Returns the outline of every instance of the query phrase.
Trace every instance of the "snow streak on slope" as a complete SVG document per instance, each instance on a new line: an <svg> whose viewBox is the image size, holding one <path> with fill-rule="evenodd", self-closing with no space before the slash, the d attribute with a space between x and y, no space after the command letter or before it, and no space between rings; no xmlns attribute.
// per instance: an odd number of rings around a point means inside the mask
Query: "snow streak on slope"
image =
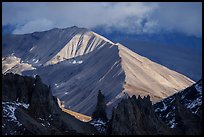
<svg viewBox="0 0 204 137"><path fill-rule="evenodd" d="M24 73L32 75L39 74L42 78L47 84L52 85L53 90L53 94L59 98L64 104L65 108L88 115L91 115L94 109L96 104L98 91L101 90L106 97L106 101L108 105L108 113L111 114L111 108L116 105L119 100L127 96L126 94L121 92L123 89L123 85L125 77L124 71L122 70L121 63L121 59L118 54L118 50L117 46L114 46L110 44L107 44L101 48L90 53L89 54L87 59L81 64L77 64L73 65L69 63L69 60L66 60L57 64L48 66L40 68L35 71Z"/></svg>
<svg viewBox="0 0 204 137"><path fill-rule="evenodd" d="M17 101L12 101L14 102L2 102L2 130L5 131L9 131L8 135L16 135L18 134L18 130L15 130L21 128L24 130L25 130L24 126L19 121L16 116L15 111L18 107L22 107L26 109L28 109L29 105L29 104L22 103ZM7 133L5 134L6 136L7 134ZM1 133L3 134L5 133Z"/></svg>
<svg viewBox="0 0 204 137"><path fill-rule="evenodd" d="M14 35L4 36L3 39L3 56L8 56L13 54L17 57L22 59L21 60L29 64L32 64L32 66L37 67L44 65L55 64L66 59L72 58L75 57L86 54L90 52L95 49L101 48L104 44L109 43L113 43L106 39L88 30L89 29L74 27L69 27L71 28L62 29L58 29L56 28L48 31L40 32L35 32L30 34L18 35Z"/></svg>
<svg viewBox="0 0 204 137"><path fill-rule="evenodd" d="M88 32L83 32L85 33L75 35L57 54L50 60L46 63L46 65L53 64L57 64L55 63L65 60L63 59L68 59L79 56L86 54L105 45L107 42L105 38L103 38L96 34L90 31L86 31ZM113 42L107 41L111 43Z"/></svg>
<svg viewBox="0 0 204 137"><path fill-rule="evenodd" d="M32 75L39 74L42 78L47 84L52 85L53 90L53 94L58 97L66 108L80 113L85 114L90 116L95 108L97 100L97 95L100 89L105 96L106 102L108 108L107 113L110 118L112 107L115 107L120 100L127 97L127 95L139 95L144 96L149 94L154 103L164 98L173 94L178 90L184 89L192 83L192 81L184 76L177 73L159 65L131 51L123 46L119 44L118 45L106 44L98 50L95 50L87 55L86 60L81 64L70 64L68 59L57 64L48 66L25 73Z"/></svg>

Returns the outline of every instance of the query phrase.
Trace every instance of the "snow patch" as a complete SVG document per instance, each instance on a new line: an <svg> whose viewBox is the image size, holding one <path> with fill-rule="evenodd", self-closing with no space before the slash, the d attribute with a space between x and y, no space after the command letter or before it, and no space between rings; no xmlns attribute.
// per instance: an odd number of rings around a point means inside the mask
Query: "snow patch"
<svg viewBox="0 0 204 137"><path fill-rule="evenodd" d="M42 121L46 120L44 119L39 117L38 119Z"/></svg>
<svg viewBox="0 0 204 137"><path fill-rule="evenodd" d="M167 119L168 117L171 112L169 112L166 116Z"/></svg>
<svg viewBox="0 0 204 137"><path fill-rule="evenodd" d="M37 60L33 63L38 63L39 61L40 60Z"/></svg>
<svg viewBox="0 0 204 137"><path fill-rule="evenodd" d="M163 105L163 109L159 109L162 111L165 111L167 108L166 104L162 101Z"/></svg>
<svg viewBox="0 0 204 137"><path fill-rule="evenodd" d="M157 112L161 109L159 108L157 108L156 107L155 112Z"/></svg>
<svg viewBox="0 0 204 137"><path fill-rule="evenodd" d="M106 132L106 128L105 125L106 127L106 122L105 122L101 120L93 120L95 121L91 121L90 124L91 124L95 127L96 127L97 130L101 133L105 133Z"/></svg>
<svg viewBox="0 0 204 137"><path fill-rule="evenodd" d="M169 120L168 126L169 124L170 128L175 128L178 123L175 123L175 118L173 118L170 122Z"/></svg>
<svg viewBox="0 0 204 137"><path fill-rule="evenodd" d="M170 103L172 103L175 99L176 98L173 98Z"/></svg>
<svg viewBox="0 0 204 137"><path fill-rule="evenodd" d="M199 86L197 83L195 86L196 90L200 93L202 93L202 86Z"/></svg>
<svg viewBox="0 0 204 137"><path fill-rule="evenodd" d="M82 60L78 61L75 60L70 63L72 64L80 64L84 62Z"/></svg>
<svg viewBox="0 0 204 137"><path fill-rule="evenodd" d="M17 119L15 115L15 109L16 111L17 107L22 106L27 109L29 106L29 104L22 103L18 102L2 102L3 110L3 117L8 118L8 121L12 121L16 123L17 123L18 126L21 126L22 125Z"/></svg>
<svg viewBox="0 0 204 137"><path fill-rule="evenodd" d="M175 128L177 124L178 123L173 123L170 128Z"/></svg>
<svg viewBox="0 0 204 137"><path fill-rule="evenodd" d="M79 63L77 64L80 64L84 62L81 60L77 62Z"/></svg>
<svg viewBox="0 0 204 137"><path fill-rule="evenodd" d="M31 52L35 47L32 47L29 51Z"/></svg>
<svg viewBox="0 0 204 137"><path fill-rule="evenodd" d="M72 64L76 64L76 60L75 59L72 63Z"/></svg>
<svg viewBox="0 0 204 137"><path fill-rule="evenodd" d="M187 108L192 109L196 106L201 106L202 102L202 99L200 98L198 98L192 102L188 104L187 103Z"/></svg>
<svg viewBox="0 0 204 137"><path fill-rule="evenodd" d="M46 126L42 123L41 124L42 126Z"/></svg>

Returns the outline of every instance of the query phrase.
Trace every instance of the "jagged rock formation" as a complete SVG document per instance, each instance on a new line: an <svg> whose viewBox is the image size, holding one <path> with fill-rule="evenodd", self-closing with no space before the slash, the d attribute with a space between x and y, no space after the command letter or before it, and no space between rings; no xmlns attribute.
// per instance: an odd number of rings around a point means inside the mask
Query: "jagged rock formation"
<svg viewBox="0 0 204 137"><path fill-rule="evenodd" d="M92 114L92 119L89 123L95 126L96 128L99 132L99 133L104 134L106 134L107 131L105 130L109 127L107 127L109 122L107 117L106 110L105 98L103 94L102 94L100 89L98 95L97 100L97 104L95 109L93 113Z"/></svg>
<svg viewBox="0 0 204 137"><path fill-rule="evenodd" d="M20 59L20 62L29 64L36 69L25 71L25 69L16 67L8 69L13 64L6 62L2 65L7 64L7 67L1 66L5 69L4 73L11 72L22 73L22 75L29 75L33 76L38 74L47 85L50 85L54 96L58 97L64 104L65 108L90 116L96 107L98 90L100 89L105 96L107 107L107 114L110 119L111 116L112 108L116 106L121 99L134 95L139 95L143 96L150 95L151 99L154 103L163 99L166 97L171 95L178 91L187 87L193 83L193 81L183 75L171 70L156 63L133 52L124 46L118 43L116 44L97 34L89 30L84 28L71 27L64 29L54 29L47 31L21 35L12 35L3 37L3 57L15 56L15 57Z"/></svg>
<svg viewBox="0 0 204 137"><path fill-rule="evenodd" d="M172 106L168 105L168 107L174 107L175 111L174 115L171 116L172 120L167 123L163 117L161 118L161 114L157 113L156 115L153 105L151 104L150 97L148 96L143 98L143 99L139 96L137 100L135 96L131 98L126 99L121 101L116 108L113 109L112 118L110 124L110 129L107 129L107 130L109 134L130 135L201 135L202 133L202 116L200 112L200 108L198 114L192 113L192 111L180 102L181 100L178 95L179 94L176 94ZM170 113L172 113L171 110L168 114L167 112L166 118L169 118ZM168 127L170 122L173 122L171 123L171 127Z"/></svg>
<svg viewBox="0 0 204 137"><path fill-rule="evenodd" d="M109 120L107 119L106 110L105 98L103 94L102 94L100 90L99 91L97 99L97 103L95 111L92 113L92 119L94 120L98 120L99 119L105 121Z"/></svg>
<svg viewBox="0 0 204 137"><path fill-rule="evenodd" d="M72 116L61 111L61 110L57 104L57 98L53 97L49 88L44 84L42 82L39 76L36 76L36 78L22 76L15 74L16 75L9 73L2 76L2 93L3 97L2 99L3 111L2 120L3 118L2 129L3 130L2 134L42 134L46 135L57 134L97 134L96 129L91 125L87 123L82 122Z"/></svg>
<svg viewBox="0 0 204 137"><path fill-rule="evenodd" d="M144 97L143 99L139 96L138 95L138 99L134 96L131 98L123 100L118 104L117 108L113 109L112 117L111 122L112 120L111 130L111 134L118 135L161 135L163 134L168 135L173 134L172 130L162 122L160 118L155 114L150 100L150 96Z"/></svg>

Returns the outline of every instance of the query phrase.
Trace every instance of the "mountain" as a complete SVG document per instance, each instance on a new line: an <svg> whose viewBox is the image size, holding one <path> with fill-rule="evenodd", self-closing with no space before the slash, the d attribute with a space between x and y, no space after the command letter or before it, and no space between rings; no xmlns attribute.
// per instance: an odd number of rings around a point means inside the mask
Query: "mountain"
<svg viewBox="0 0 204 137"><path fill-rule="evenodd" d="M8 35L3 38L3 50L2 54L5 61L12 56L19 58L21 63L25 63L32 66L28 69L23 69L23 65L20 65L22 69L15 65L11 68L7 67L12 63L7 62L2 67L6 69L5 73L10 72L20 73L23 75L28 75L32 76L39 75L45 83L51 86L53 95L60 99L61 102L65 108L90 116L95 108L97 100L97 96L99 89L105 96L105 101L108 109L107 110L108 115L110 118L112 108L116 106L119 101L123 98L134 95L139 95L143 96L150 95L152 101L155 103L193 84L193 81L185 76L158 64L130 50L124 46L118 43L114 43L99 35L87 29L74 26L69 28L61 29L57 29L57 28L47 31L21 35Z"/></svg>
<svg viewBox="0 0 204 137"><path fill-rule="evenodd" d="M190 78L195 81L197 81L201 78L202 74L202 54L199 50L199 52L194 49L193 49L186 47L182 47L171 45L171 46L159 44L160 43L147 42L143 42L135 40L123 40L125 41L121 41L121 43L125 43L126 47L127 47L133 51L155 62L182 74Z"/></svg>
<svg viewBox="0 0 204 137"><path fill-rule="evenodd" d="M199 80L202 74L202 38L200 38L193 36L186 36L185 34L179 33L163 32L156 34L127 34L123 32L114 31L110 32L105 32L103 28L95 28L94 31L104 36L114 42L119 42L124 45L128 48L137 53L155 62L173 70L185 75L195 81Z"/></svg>
<svg viewBox="0 0 204 137"><path fill-rule="evenodd" d="M56 28L48 31L31 33L32 34L18 35L6 35L3 39L3 56L13 55L17 57L20 57L22 61L27 63L30 64L35 67L43 65L54 64L65 59L67 59L75 57L86 54L90 52L94 49L96 49L102 46L108 42L112 43L111 42L99 35L84 28L79 29L75 26L70 28L64 29L58 29Z"/></svg>

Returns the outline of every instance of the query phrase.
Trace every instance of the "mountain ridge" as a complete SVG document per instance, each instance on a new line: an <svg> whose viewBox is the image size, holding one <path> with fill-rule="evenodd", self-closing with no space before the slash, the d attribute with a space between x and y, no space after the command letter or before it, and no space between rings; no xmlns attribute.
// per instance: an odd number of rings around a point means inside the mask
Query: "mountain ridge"
<svg viewBox="0 0 204 137"><path fill-rule="evenodd" d="M153 62L150 60L135 53L119 43L113 43L105 38L93 32L90 32L86 30L74 27L73 27L62 30L54 29L49 31L29 34L26 35L25 42L22 37L17 43L12 43L12 39L13 38L8 38L3 41L4 45L8 45L11 44L11 47L7 49L3 49L4 56L13 54L13 51L22 45L21 49L16 50L14 54L24 62L31 64L36 68L34 69L21 72L24 75L40 75L44 82L53 88L53 95L57 96L64 104L66 109L67 108L83 114L90 115L95 107L97 93L100 89L105 96L108 107L108 114L110 117L112 107L115 107L122 98L127 98L127 95L139 95L144 96L150 94L151 98L155 102L191 85L194 81L180 74ZM36 46L32 44L38 44L36 48L31 49ZM17 40L14 36L13 41ZM29 41L29 39L34 39L33 41ZM5 40L11 39L9 42ZM23 50L27 50L26 54ZM48 56L52 53L51 57ZM61 56L58 59L57 56Z"/></svg>

